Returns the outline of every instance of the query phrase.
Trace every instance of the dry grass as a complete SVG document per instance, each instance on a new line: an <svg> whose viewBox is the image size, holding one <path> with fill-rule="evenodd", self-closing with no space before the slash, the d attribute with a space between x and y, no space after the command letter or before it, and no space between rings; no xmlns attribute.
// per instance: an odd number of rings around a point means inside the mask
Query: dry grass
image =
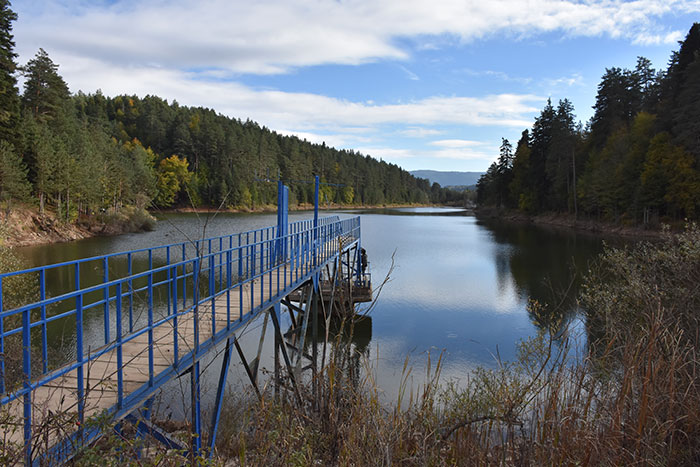
<svg viewBox="0 0 700 467"><path fill-rule="evenodd" d="M305 388L302 405L289 398L266 398L238 411L237 424L229 425L217 448L222 459L235 459L242 465L664 465L700 465L700 361L697 350L699 289L695 274L700 270L700 231L693 225L682 236L654 244L642 244L632 251L608 249L597 268L589 273L583 298L588 311L589 336L595 336L586 355L578 357L570 352L566 335L552 328L521 344L519 360L491 369L478 369L463 387L444 385L439 380L440 361L429 375L427 384L418 393L401 393L393 408L381 404L370 368L360 380L345 364L350 345L337 340L332 360L319 377L319 395L314 397L311 384Z"/></svg>

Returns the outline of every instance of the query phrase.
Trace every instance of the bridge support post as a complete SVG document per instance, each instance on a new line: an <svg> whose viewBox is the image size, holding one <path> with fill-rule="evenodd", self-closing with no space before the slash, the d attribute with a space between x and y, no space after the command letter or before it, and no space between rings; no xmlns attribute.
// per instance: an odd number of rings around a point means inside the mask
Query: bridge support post
<svg viewBox="0 0 700 467"><path fill-rule="evenodd" d="M149 435L153 436L153 427L151 423L151 415L154 398L150 396L146 401L140 411L140 417L132 417L136 428L136 436L145 440ZM141 453L140 450L137 454L137 458L141 460Z"/></svg>
<svg viewBox="0 0 700 467"><path fill-rule="evenodd" d="M194 464L196 458L200 455L202 445L201 441L202 437L201 424L200 395L200 370L199 361L195 361L190 372L191 394L191 408L192 426L190 454L192 463Z"/></svg>
<svg viewBox="0 0 700 467"><path fill-rule="evenodd" d="M318 331L319 307L319 292L320 294L318 275L314 276L314 285L312 307L311 313L312 325L312 362L311 366L312 370L312 388L314 404L315 406L318 402L318 384L317 377L318 370L317 366L318 356L318 352L317 348L318 342Z"/></svg>

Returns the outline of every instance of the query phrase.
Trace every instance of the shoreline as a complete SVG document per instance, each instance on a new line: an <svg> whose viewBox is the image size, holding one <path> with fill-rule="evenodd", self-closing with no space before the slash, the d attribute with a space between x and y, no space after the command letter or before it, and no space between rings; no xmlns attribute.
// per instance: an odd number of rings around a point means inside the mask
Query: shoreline
<svg viewBox="0 0 700 467"><path fill-rule="evenodd" d="M106 237L149 230L141 223L134 224L128 219L121 218L112 222L103 222L95 216L85 217L79 219L73 223L61 222L54 213L47 211L43 214L39 214L37 207L15 206L9 213L5 210L0 213L0 247L16 248L61 243L96 237ZM254 209L218 209L206 207L196 208L189 207L168 209L150 209L147 213L155 223L154 215L178 213L271 213L277 210L276 205L265 205ZM320 212L347 209L381 209L405 207L423 207L438 206L431 204L392 204L367 206L357 205L332 205L320 207ZM313 211L313 204L301 204L289 208L290 212Z"/></svg>
<svg viewBox="0 0 700 467"><path fill-rule="evenodd" d="M571 230L583 233L599 234L642 239L660 239L663 235L661 228L645 228L638 226L626 226L609 222L592 219L580 219L568 214L554 213L549 213L530 215L515 211L498 210L491 208L481 208L474 211L477 218L487 220L499 220L512 223L531 224Z"/></svg>
<svg viewBox="0 0 700 467"><path fill-rule="evenodd" d="M48 212L41 215L36 207L17 207L8 213L0 211L0 247L14 248L67 242L96 237L105 237L149 230L142 225L135 225L127 221L103 222L95 217L82 218L74 223L67 223L59 221L54 213ZM587 233L609 235L642 239L660 239L664 232L660 229L645 229L638 226L627 226L591 219L575 219L572 215L555 213L529 215L515 211L498 210L491 208L477 208L472 211L479 220L496 220L513 223L547 226ZM239 213L243 214L270 213L276 212L276 205L265 205L252 209L218 209L207 207L194 208L186 207L167 209L155 209L148 211L149 215L188 213ZM333 204L321 207L319 212L342 210L375 210L412 207L444 207L436 204L405 204L363 205L337 205ZM313 204L301 204L290 207L289 212L313 211Z"/></svg>
<svg viewBox="0 0 700 467"><path fill-rule="evenodd" d="M243 213L247 214L266 213L272 213L277 211L277 205L264 205L254 209L242 208L235 208L219 209L208 207L201 207L197 208L187 207L149 210L150 214L191 213ZM415 207L443 207L443 205L434 204L412 203L400 203L398 204L366 205L344 205L332 204L319 207L319 212L327 211L346 210L365 209L370 210ZM315 205L307 203L289 206L289 212L296 212L313 211Z"/></svg>

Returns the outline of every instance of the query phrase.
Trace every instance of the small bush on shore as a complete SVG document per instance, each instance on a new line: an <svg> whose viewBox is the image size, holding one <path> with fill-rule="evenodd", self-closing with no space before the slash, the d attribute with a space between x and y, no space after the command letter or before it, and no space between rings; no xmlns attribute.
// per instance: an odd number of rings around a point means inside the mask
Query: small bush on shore
<svg viewBox="0 0 700 467"><path fill-rule="evenodd" d="M99 217L100 221L105 224L106 230L111 230L116 233L120 233L144 231L152 231L155 227L157 221L146 209L133 206L126 206L117 211L111 209Z"/></svg>

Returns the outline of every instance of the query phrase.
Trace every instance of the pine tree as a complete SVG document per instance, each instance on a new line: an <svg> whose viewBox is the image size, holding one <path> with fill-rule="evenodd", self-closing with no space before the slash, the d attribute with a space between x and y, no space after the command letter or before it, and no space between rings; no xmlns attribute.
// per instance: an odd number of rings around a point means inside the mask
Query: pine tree
<svg viewBox="0 0 700 467"><path fill-rule="evenodd" d="M519 209L526 212L532 211L534 196L530 176L530 134L527 129L522 132L521 137L517 144L512 168L513 178L510 187L510 195Z"/></svg>
<svg viewBox="0 0 700 467"><path fill-rule="evenodd" d="M575 148L575 120L573 104L567 99L559 100L555 118L552 125L552 137L547 152L545 169L551 190L550 195L550 206L560 210L567 210L572 192L573 166L573 160Z"/></svg>
<svg viewBox="0 0 700 467"><path fill-rule="evenodd" d="M530 181L534 197L534 208L541 211L550 208L548 196L550 191L550 183L546 171L546 163L553 136L556 117L556 113L553 107L550 98L547 103L534 123L531 136L530 171Z"/></svg>
<svg viewBox="0 0 700 467"><path fill-rule="evenodd" d="M677 95L672 113L674 141L681 144L695 156L697 167L700 167L700 23L695 23L688 34L687 39L682 43L679 55L677 82L678 82Z"/></svg>
<svg viewBox="0 0 700 467"><path fill-rule="evenodd" d="M23 104L30 109L33 117L42 122L48 122L55 119L61 112L64 104L70 96L68 88L64 80L58 73L58 67L43 49L39 49L35 57L22 68L22 72L26 78L24 85Z"/></svg>
<svg viewBox="0 0 700 467"><path fill-rule="evenodd" d="M513 177L513 163L514 157L511 144L508 139L502 138L502 144L500 148L500 154L497 163L496 178L497 206L510 205L509 187Z"/></svg>
<svg viewBox="0 0 700 467"><path fill-rule="evenodd" d="M14 52L14 44L12 32L12 22L17 19L17 15L12 11L8 0L0 0L0 139L15 144L17 136L17 128L20 112L20 104L18 91L16 87L17 82L14 73L17 67L15 61L17 56Z"/></svg>

